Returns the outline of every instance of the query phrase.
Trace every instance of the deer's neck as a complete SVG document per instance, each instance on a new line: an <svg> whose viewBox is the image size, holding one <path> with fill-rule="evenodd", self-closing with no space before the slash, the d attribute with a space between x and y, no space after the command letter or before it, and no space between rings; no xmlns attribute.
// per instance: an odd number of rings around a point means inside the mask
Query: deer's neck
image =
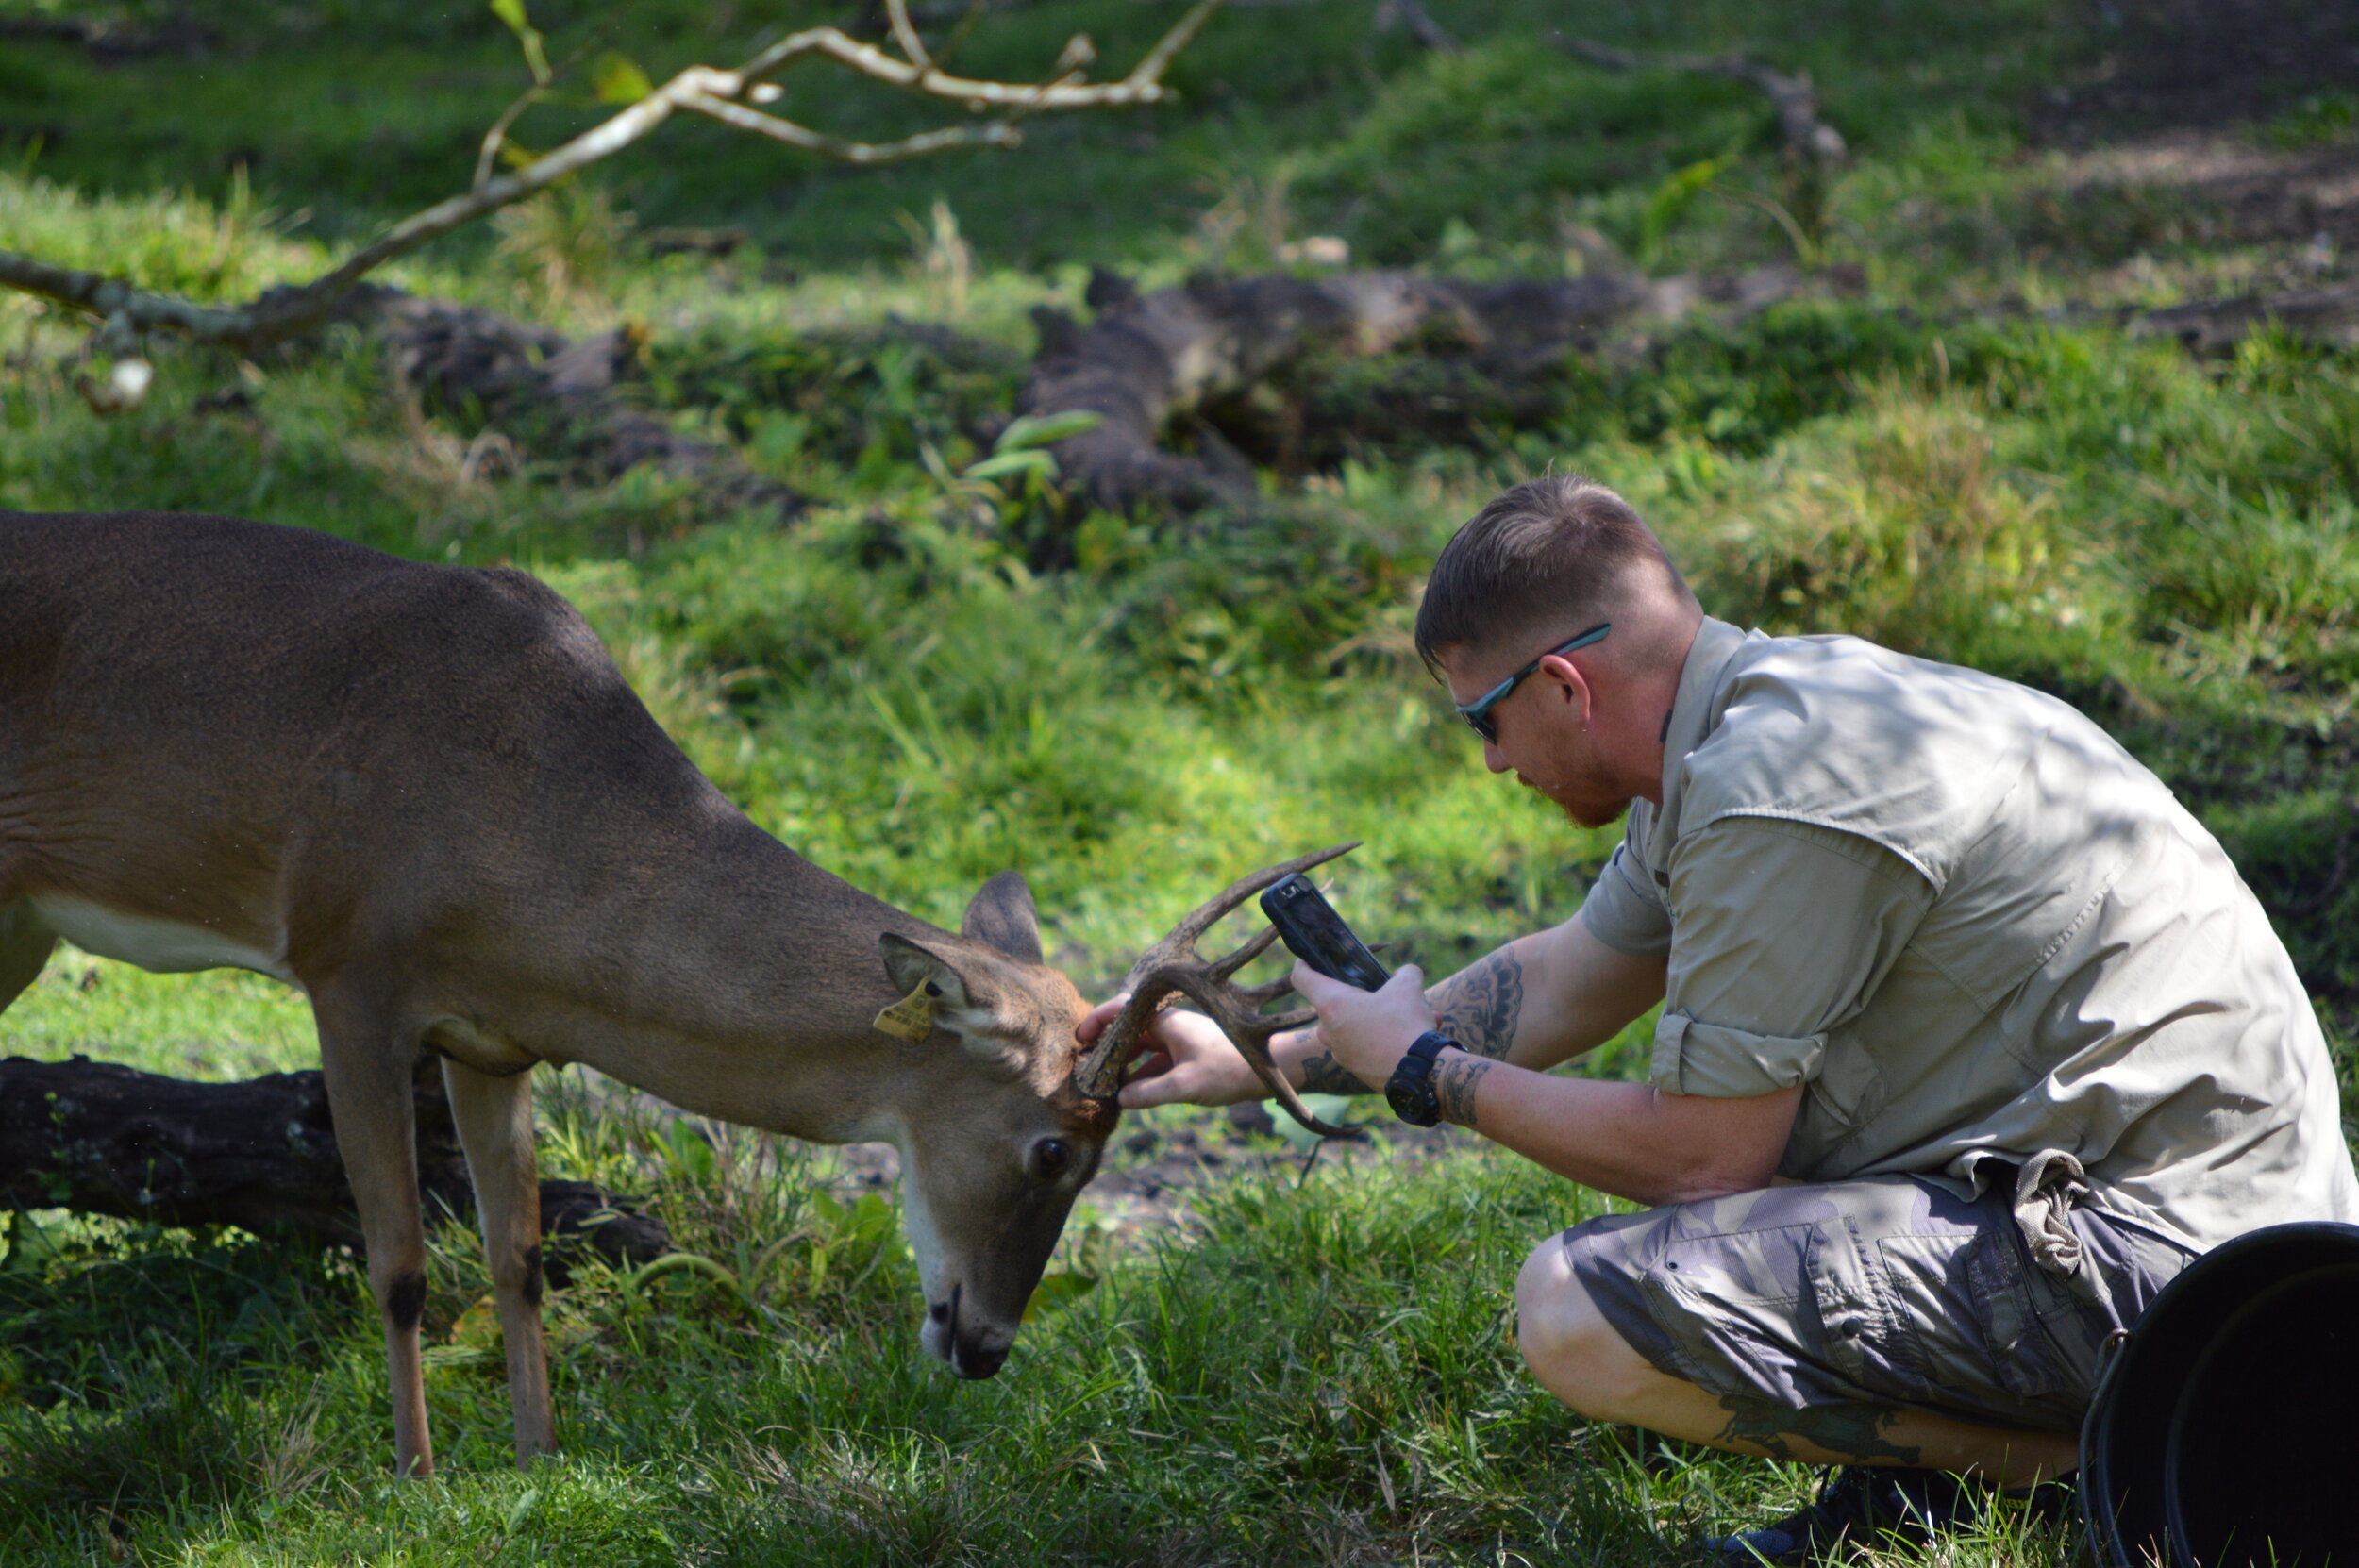
<svg viewBox="0 0 2359 1568"><path fill-rule="evenodd" d="M928 1065L929 1053L876 1030L875 1014L897 997L882 966L878 939L888 930L921 941L945 935L811 864L730 809L710 814L705 830L663 854L641 844L601 866L594 890L548 931L521 973L501 977L509 995L477 998L491 1030L539 1060L579 1061L697 1112L827 1143L891 1138Z"/></svg>

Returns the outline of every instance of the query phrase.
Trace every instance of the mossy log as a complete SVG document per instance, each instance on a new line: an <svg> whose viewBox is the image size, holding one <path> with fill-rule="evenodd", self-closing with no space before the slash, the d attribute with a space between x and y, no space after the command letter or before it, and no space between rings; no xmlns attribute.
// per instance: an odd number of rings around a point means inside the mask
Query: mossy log
<svg viewBox="0 0 2359 1568"><path fill-rule="evenodd" d="M378 286L357 290L347 312L380 332L390 372L399 387L445 410L480 418L510 443L510 450L571 465L601 484L642 465L699 485L728 504L770 509L788 519L803 509L802 496L754 473L730 448L675 430L664 419L629 402L619 391L634 373L643 334L629 325L577 340L481 309Z"/></svg>
<svg viewBox="0 0 2359 1568"><path fill-rule="evenodd" d="M1514 383L1557 366L1569 352L1593 349L1607 327L1642 315L1678 316L1703 303L1755 309L1799 291L1806 281L1791 268L1771 267L1732 278L1653 280L1610 267L1571 278L1477 282L1393 271L1352 272L1319 277L1276 275L1233 278L1204 277L1144 295L1113 273L1096 272L1086 295L1095 316L1088 327L1046 307L1033 311L1042 343L1016 407L1019 414L1096 413L1097 426L1052 448L1067 484L1093 504L1118 512L1145 501L1183 512L1213 503L1246 504L1254 495L1251 467L1204 425L1195 454L1170 452L1160 444L1163 431L1313 353L1379 354L1430 342L1497 383Z"/></svg>
<svg viewBox="0 0 2359 1568"><path fill-rule="evenodd" d="M2344 284L2324 289L2202 300L2142 312L2130 318L2129 330L2132 336L2167 336L2192 352L2206 355L2226 353L2253 333L2272 325L2292 337L2347 348L2359 343L2359 284Z"/></svg>
<svg viewBox="0 0 2359 1568"><path fill-rule="evenodd" d="M360 1238L321 1074L313 1069L221 1084L182 1080L77 1057L63 1062L0 1059L0 1209L57 1209L178 1226L227 1226L315 1245L360 1245ZM543 1181L541 1187L542 1231L551 1238L575 1237L615 1264L644 1262L670 1250L670 1235L661 1222L632 1210L605 1190L580 1181ZM472 1210L472 1190L439 1073L431 1059L422 1059L414 1085L421 1191L430 1214L462 1215ZM552 1276L561 1274L561 1247L551 1248Z"/></svg>

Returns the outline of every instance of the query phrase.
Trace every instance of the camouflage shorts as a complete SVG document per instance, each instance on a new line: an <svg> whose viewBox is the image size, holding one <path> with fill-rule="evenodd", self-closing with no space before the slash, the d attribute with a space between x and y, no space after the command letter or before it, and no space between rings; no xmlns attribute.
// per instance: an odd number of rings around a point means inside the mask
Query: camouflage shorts
<svg viewBox="0 0 2359 1568"><path fill-rule="evenodd" d="M2074 1431L2093 1394L2109 1322L2101 1308L2075 1293L2063 1276L2033 1262L2005 1197L1967 1200L1915 1176L1884 1176L1835 1184L1785 1186L1592 1221L1562 1235L1572 1270L1615 1329L1654 1367L1722 1397L1751 1396L1789 1409L1857 1404L1919 1410L1982 1423L2056 1432ZM2105 1277L2125 1325L2133 1321L2190 1254L2090 1208L2073 1209L2070 1223Z"/></svg>

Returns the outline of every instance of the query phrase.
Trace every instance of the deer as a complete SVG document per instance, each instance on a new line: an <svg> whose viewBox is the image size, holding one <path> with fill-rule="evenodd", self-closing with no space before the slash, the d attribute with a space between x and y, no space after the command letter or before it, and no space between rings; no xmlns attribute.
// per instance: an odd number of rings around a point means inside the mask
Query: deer
<svg viewBox="0 0 2359 1568"><path fill-rule="evenodd" d="M557 1448L540 1314L543 1288L530 1071L579 1062L694 1113L822 1143L887 1142L902 1155L902 1220L922 1287L921 1349L965 1379L996 1375L1069 1213L1117 1121L1120 1078L1155 1009L1182 993L1212 1009L1293 1114L1308 1115L1268 1059L1270 1034L1311 1017L1261 1011L1285 986L1238 989L1230 978L1275 932L1213 964L1196 957L1195 939L1253 892L1352 846L1302 857L1244 878L1200 908L1132 966L1126 1007L1086 1052L1074 1034L1085 1008L1073 980L1045 962L1037 909L1020 873L990 877L951 934L855 889L761 830L693 764L644 707L581 615L527 572L418 563L309 529L198 513L0 514L0 1012L33 984L59 942L155 972L248 969L297 988L308 1000L386 1350L397 1476L433 1474L419 1338L427 1285L410 1081L423 1053L437 1057L471 1176L504 1344L519 1465Z"/></svg>

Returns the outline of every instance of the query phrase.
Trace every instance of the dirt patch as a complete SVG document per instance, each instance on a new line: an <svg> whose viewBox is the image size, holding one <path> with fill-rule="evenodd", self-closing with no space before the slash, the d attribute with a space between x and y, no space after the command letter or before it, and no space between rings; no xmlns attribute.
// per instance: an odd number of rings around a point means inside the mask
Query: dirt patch
<svg viewBox="0 0 2359 1568"><path fill-rule="evenodd" d="M1316 1164L1421 1166L1451 1150L1479 1144L1476 1135L1447 1125L1425 1130L1390 1121L1371 1124L1361 1139L1323 1141L1313 1149L1295 1146L1278 1137L1263 1106L1232 1107L1227 1114L1167 1110L1127 1117L1107 1149L1102 1166L1081 1198L1133 1237L1186 1226L1193 1195L1209 1185L1246 1176L1297 1179ZM898 1152L888 1144L857 1144L836 1151L838 1175L830 1184L840 1191L888 1191L898 1181Z"/></svg>
<svg viewBox="0 0 2359 1568"><path fill-rule="evenodd" d="M2209 240L2316 242L2323 237L2321 270L2334 253L2359 248L2359 140L2299 149L2273 148L2249 136L2216 130L2183 129L2066 155L2059 171L2063 184L2077 201L2106 192L2160 190L2191 199L2200 210Z"/></svg>
<svg viewBox="0 0 2359 1568"><path fill-rule="evenodd" d="M2089 66L2046 90L2032 107L2032 118L2042 139L2082 145L2101 137L2166 127L2197 128L2274 118L2319 92L2359 90L2359 8L2333 0L2088 0L2082 12Z"/></svg>

